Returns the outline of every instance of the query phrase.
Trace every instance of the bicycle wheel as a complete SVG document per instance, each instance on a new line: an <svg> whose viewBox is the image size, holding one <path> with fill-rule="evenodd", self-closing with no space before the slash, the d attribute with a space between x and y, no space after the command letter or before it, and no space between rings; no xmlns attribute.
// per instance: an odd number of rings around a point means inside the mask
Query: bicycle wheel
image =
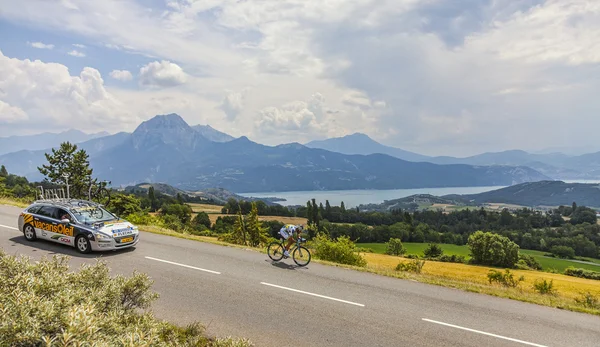
<svg viewBox="0 0 600 347"><path fill-rule="evenodd" d="M283 258L284 254L284 248L282 244L278 242L272 242L268 247L267 251L268 255L272 260L277 261L281 260Z"/></svg>
<svg viewBox="0 0 600 347"><path fill-rule="evenodd" d="M292 256L295 263L299 266L305 266L309 264L311 260L311 255L310 251L306 248L302 246L299 247L295 249L294 250Z"/></svg>
<svg viewBox="0 0 600 347"><path fill-rule="evenodd" d="M105 206L107 206L110 202L110 194L108 190L104 188L100 188L95 196L98 202L99 203Z"/></svg>

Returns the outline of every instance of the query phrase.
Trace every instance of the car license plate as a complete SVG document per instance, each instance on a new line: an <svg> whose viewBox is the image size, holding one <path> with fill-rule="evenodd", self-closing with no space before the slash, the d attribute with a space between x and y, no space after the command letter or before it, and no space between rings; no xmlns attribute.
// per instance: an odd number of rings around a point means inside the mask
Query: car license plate
<svg viewBox="0 0 600 347"><path fill-rule="evenodd" d="M133 241L133 237L127 237L129 238L125 238L121 239L121 243L124 243Z"/></svg>

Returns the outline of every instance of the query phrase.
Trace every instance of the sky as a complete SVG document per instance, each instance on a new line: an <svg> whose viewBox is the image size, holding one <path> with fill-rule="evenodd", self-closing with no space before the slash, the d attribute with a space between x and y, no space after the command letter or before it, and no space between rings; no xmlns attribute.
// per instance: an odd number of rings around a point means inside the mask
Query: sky
<svg viewBox="0 0 600 347"><path fill-rule="evenodd" d="M158 114L178 113L191 125L208 124L219 130L268 145L315 140L361 132L382 143L428 155L466 156L488 151L577 147L600 150L600 99L600 0L245 0L108 0L98 1L56 0L0 1L0 137L77 129L88 133L133 131L139 123Z"/></svg>

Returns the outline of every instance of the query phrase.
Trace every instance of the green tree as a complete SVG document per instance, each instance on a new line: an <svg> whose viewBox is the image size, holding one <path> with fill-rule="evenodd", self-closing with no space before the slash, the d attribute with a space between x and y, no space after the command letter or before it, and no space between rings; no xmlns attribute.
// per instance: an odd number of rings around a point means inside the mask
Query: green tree
<svg viewBox="0 0 600 347"><path fill-rule="evenodd" d="M488 232L477 231L469 237L468 244L471 254L473 262L479 264L506 267L513 268L518 261L519 251L519 246L506 237L496 234Z"/></svg>
<svg viewBox="0 0 600 347"><path fill-rule="evenodd" d="M439 257L443 255L443 251L441 247L437 244L429 244L427 248L424 251L424 256L428 258L435 258Z"/></svg>
<svg viewBox="0 0 600 347"><path fill-rule="evenodd" d="M161 208L160 213L164 216L169 215L176 216L180 220L183 225L189 225L191 221L192 210L189 205L175 204L164 204Z"/></svg>
<svg viewBox="0 0 600 347"><path fill-rule="evenodd" d="M397 238L390 238L389 242L387 243L386 244L386 254L391 255L399 256L405 253L406 249L404 248L401 240Z"/></svg>
<svg viewBox="0 0 600 347"><path fill-rule="evenodd" d="M341 207L340 205L341 212L342 214L346 213L346 210L345 205L343 201L341 201Z"/></svg>
<svg viewBox="0 0 600 347"><path fill-rule="evenodd" d="M309 202L308 200L307 205L307 224L310 226L314 224L312 206L310 200Z"/></svg>
<svg viewBox="0 0 600 347"><path fill-rule="evenodd" d="M554 255L559 257L560 258L564 258L573 259L575 256L575 251L573 248L566 246L555 246L551 247L550 252Z"/></svg>
<svg viewBox="0 0 600 347"><path fill-rule="evenodd" d="M258 218L258 210L256 204L252 202L252 207L250 212L247 218L246 224L246 228L248 233L248 238L249 246L256 247L267 244L268 238L268 233L267 228L262 227L262 224Z"/></svg>
<svg viewBox="0 0 600 347"><path fill-rule="evenodd" d="M150 207L151 211L156 211L157 207L157 201L155 193L155 189L154 186L150 186L148 190L148 197L150 201Z"/></svg>
<svg viewBox="0 0 600 347"><path fill-rule="evenodd" d="M45 156L48 163L38 167L39 172L45 176L45 180L57 185L66 185L66 180L62 175L69 174L68 180L70 187L70 196L79 196L79 192L86 191L90 180L95 184L96 180L91 180L92 170L89 165L88 155L84 149L78 150L77 145L67 142L63 142L57 150L53 148L51 154L45 152Z"/></svg>
<svg viewBox="0 0 600 347"><path fill-rule="evenodd" d="M110 211L120 216L126 216L137 212L141 212L141 205L140 200L133 195L116 194L112 196L108 207Z"/></svg>
<svg viewBox="0 0 600 347"><path fill-rule="evenodd" d="M203 211L200 211L194 218L192 222L192 226L194 229L202 231L202 230L209 229L211 226L211 222L209 217L207 213Z"/></svg>
<svg viewBox="0 0 600 347"><path fill-rule="evenodd" d="M5 166L3 164L0 168L0 177L6 177L8 176L8 172Z"/></svg>

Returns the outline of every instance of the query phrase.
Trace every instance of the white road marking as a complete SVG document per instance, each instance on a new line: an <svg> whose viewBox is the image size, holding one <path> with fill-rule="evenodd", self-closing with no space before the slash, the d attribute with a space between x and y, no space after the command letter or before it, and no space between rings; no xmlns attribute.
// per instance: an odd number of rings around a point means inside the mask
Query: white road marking
<svg viewBox="0 0 600 347"><path fill-rule="evenodd" d="M495 337L497 338L511 341L527 345L541 347L548 347L543 345L542 345L524 341L499 335L489 333L472 329L450 324L432 320L428 319L422 318L422 320L433 323L464 330L489 336Z"/></svg>
<svg viewBox="0 0 600 347"><path fill-rule="evenodd" d="M278 288L296 292L314 296L332 300L341 302L358 306L364 307L365 305L358 303L348 301L330 297L312 293L295 289L290 288L276 285L263 282L261 282L261 284Z"/></svg>
<svg viewBox="0 0 600 347"><path fill-rule="evenodd" d="M1 227L5 228L19 231L19 229L14 227L4 225L0 225L0 227Z"/></svg>
<svg viewBox="0 0 600 347"><path fill-rule="evenodd" d="M157 261L171 264L180 266L197 270L211 273L220 275L222 273L214 271L196 267L188 265L178 263L160 259L146 256L145 258L148 259Z"/></svg>

